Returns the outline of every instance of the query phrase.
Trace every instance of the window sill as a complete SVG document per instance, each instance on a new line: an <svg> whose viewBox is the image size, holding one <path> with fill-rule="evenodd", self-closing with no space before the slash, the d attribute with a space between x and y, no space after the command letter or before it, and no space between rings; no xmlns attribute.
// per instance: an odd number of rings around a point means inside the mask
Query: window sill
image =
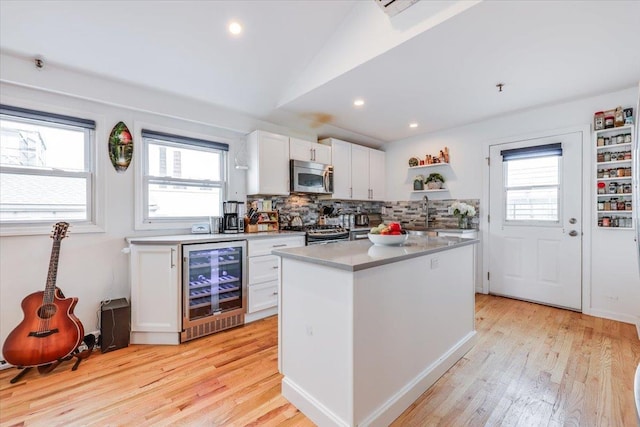
<svg viewBox="0 0 640 427"><path fill-rule="evenodd" d="M15 236L47 235L51 234L54 222L50 224L34 225L17 224L15 225L5 225L7 224L0 225L0 236L4 237ZM69 229L69 233L78 234L101 233L105 232L104 228L94 224L75 224L71 223Z"/></svg>

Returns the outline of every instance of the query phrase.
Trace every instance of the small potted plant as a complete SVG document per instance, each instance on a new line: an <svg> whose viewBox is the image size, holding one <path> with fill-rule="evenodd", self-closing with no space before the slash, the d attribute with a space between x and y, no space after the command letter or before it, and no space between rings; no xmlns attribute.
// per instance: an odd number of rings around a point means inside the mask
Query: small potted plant
<svg viewBox="0 0 640 427"><path fill-rule="evenodd" d="M418 175L414 177L413 186L414 191L419 191L424 189L424 183L425 177L422 175Z"/></svg>
<svg viewBox="0 0 640 427"><path fill-rule="evenodd" d="M432 190L435 189L441 189L442 185L445 181L444 177L441 174L437 173L432 173L426 178L425 183L427 184L427 188Z"/></svg>

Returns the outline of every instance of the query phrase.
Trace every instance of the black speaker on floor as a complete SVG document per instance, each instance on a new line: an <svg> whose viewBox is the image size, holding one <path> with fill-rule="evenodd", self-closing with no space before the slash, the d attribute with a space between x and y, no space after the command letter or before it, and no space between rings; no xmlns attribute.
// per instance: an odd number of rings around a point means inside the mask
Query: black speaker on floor
<svg viewBox="0 0 640 427"><path fill-rule="evenodd" d="M130 305L125 298L116 299L101 302L101 332L100 340L102 353L126 347L129 345L130 331L130 326L131 310Z"/></svg>

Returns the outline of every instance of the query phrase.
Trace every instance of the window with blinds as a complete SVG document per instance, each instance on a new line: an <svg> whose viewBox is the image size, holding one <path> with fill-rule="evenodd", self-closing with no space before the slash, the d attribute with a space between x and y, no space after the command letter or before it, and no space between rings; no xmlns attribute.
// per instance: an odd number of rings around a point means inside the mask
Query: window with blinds
<svg viewBox="0 0 640 427"><path fill-rule="evenodd" d="M504 169L505 215L505 223L522 222L559 222L560 184L560 173L562 154L562 149L560 143L502 151Z"/></svg>
<svg viewBox="0 0 640 427"><path fill-rule="evenodd" d="M93 183L95 176L95 160L91 154L94 143L96 123L92 120L4 105L0 105L0 208L0 222L4 225L14 225L33 226L60 220L77 223L95 223L94 212L95 189Z"/></svg>
<svg viewBox="0 0 640 427"><path fill-rule="evenodd" d="M142 187L144 204L144 222L151 223L184 220L194 220L207 218L211 216L220 216L226 181L226 154L228 150L227 144L162 133L143 129L142 133L144 161L143 183Z"/></svg>

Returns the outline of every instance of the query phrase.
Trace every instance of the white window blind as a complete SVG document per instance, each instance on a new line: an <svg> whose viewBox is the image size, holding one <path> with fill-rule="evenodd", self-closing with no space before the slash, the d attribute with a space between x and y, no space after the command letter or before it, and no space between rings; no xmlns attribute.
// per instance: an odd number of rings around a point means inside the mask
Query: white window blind
<svg viewBox="0 0 640 427"><path fill-rule="evenodd" d="M202 219L220 215L226 181L226 160L227 144L152 131L142 129L142 136L144 148L143 198L144 222L151 223Z"/></svg>
<svg viewBox="0 0 640 427"><path fill-rule="evenodd" d="M560 182L560 171L562 151L560 144L549 144L549 145L502 151L504 166L505 216L505 222L559 222Z"/></svg>
<svg viewBox="0 0 640 427"><path fill-rule="evenodd" d="M0 221L6 225L39 225L59 220L74 222L94 223L94 160L91 154L94 139L95 121L5 105L0 105L0 202Z"/></svg>

